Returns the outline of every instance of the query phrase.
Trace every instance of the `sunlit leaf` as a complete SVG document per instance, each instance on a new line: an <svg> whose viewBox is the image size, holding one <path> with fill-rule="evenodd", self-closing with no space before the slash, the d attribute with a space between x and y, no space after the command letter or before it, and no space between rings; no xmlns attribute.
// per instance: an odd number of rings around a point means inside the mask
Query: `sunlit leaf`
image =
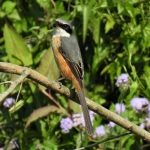
<svg viewBox="0 0 150 150"><path fill-rule="evenodd" d="M45 53L42 58L39 66L37 69L37 71L46 76L47 77L49 78L47 79L54 80L58 79L59 75L60 75L59 70L55 61L55 60L52 49L48 49L50 50L45 51Z"/></svg>
<svg viewBox="0 0 150 150"><path fill-rule="evenodd" d="M17 111L24 105L24 101L22 100L20 100L14 104L9 110L10 113L13 113Z"/></svg>
<svg viewBox="0 0 150 150"><path fill-rule="evenodd" d="M23 65L31 65L32 63L32 56L22 37L12 28L9 25L5 24L4 29L4 38L6 51L8 55L9 61L16 64Z"/></svg>
<svg viewBox="0 0 150 150"><path fill-rule="evenodd" d="M115 22L112 16L108 15L107 16L107 21L105 27L105 31L106 33L110 31L111 28L112 30L113 26L114 28Z"/></svg>
<svg viewBox="0 0 150 150"><path fill-rule="evenodd" d="M13 11L9 16L10 19L21 20L21 17L20 17L18 12L15 8Z"/></svg>
<svg viewBox="0 0 150 150"><path fill-rule="evenodd" d="M130 92L126 99L131 100L131 97L132 99L137 91L138 87L138 83L136 82L132 82L131 86L130 87Z"/></svg>
<svg viewBox="0 0 150 150"><path fill-rule="evenodd" d="M47 116L49 113L55 113L53 112L57 113L61 113L61 114L64 112L60 111L62 110L55 106L45 106L40 108L39 108L35 110L32 112L27 120L26 124L26 128L33 122L40 118Z"/></svg>
<svg viewBox="0 0 150 150"><path fill-rule="evenodd" d="M144 78L145 82L146 82L146 86L147 88L145 89L150 89L150 67L149 66L145 66L144 69L144 76L143 74Z"/></svg>
<svg viewBox="0 0 150 150"><path fill-rule="evenodd" d="M8 14L12 12L16 5L15 2L9 1L5 1L2 6L2 9Z"/></svg>
<svg viewBox="0 0 150 150"><path fill-rule="evenodd" d="M93 25L92 23L93 27L93 37L95 41L96 44L98 44L100 40L100 24L101 18L99 17L94 19L93 20Z"/></svg>
<svg viewBox="0 0 150 150"><path fill-rule="evenodd" d="M117 3L117 7L119 15L121 13L125 10L124 4L125 6L125 1L118 1Z"/></svg>
<svg viewBox="0 0 150 150"><path fill-rule="evenodd" d="M144 29L143 31L144 35L143 39L144 37L144 43L145 47L150 47L150 42L149 37L150 39L150 24L147 24Z"/></svg>
<svg viewBox="0 0 150 150"><path fill-rule="evenodd" d="M88 24L89 15L89 11L90 11L87 5L84 5L83 8L83 42L84 42L86 37Z"/></svg>
<svg viewBox="0 0 150 150"><path fill-rule="evenodd" d="M50 7L51 1L49 0L36 0L39 5L45 9L48 9Z"/></svg>
<svg viewBox="0 0 150 150"><path fill-rule="evenodd" d="M92 67L93 73L96 73L99 68L98 68L100 64L108 55L108 49L104 48L105 49L101 48L97 48L97 50L95 47L95 52L93 58L94 61L93 62Z"/></svg>

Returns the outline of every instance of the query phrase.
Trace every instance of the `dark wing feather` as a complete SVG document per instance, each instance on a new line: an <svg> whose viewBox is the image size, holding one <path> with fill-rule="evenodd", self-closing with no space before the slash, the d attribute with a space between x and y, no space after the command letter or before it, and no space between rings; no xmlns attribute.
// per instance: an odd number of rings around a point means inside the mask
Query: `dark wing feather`
<svg viewBox="0 0 150 150"><path fill-rule="evenodd" d="M80 51L76 37L73 35L69 36L71 37L61 37L61 52L63 56L64 56L72 70L74 74L78 79L82 80L83 78L84 71L83 68L83 64Z"/></svg>

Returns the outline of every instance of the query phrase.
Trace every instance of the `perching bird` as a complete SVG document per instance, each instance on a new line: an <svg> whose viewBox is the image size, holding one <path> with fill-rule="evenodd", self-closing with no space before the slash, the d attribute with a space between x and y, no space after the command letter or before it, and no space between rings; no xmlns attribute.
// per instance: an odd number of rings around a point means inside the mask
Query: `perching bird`
<svg viewBox="0 0 150 150"><path fill-rule="evenodd" d="M73 30L72 25L68 22L61 19L56 19L54 27L55 27L54 30L52 38L52 47L55 58L62 75L66 78L72 81L72 83L74 86L76 90L77 95L81 105L84 117L86 129L88 134L91 135L93 134L93 129L88 109L85 98L83 88L83 79L84 71L83 64L82 60L79 46L76 38L73 32Z"/></svg>

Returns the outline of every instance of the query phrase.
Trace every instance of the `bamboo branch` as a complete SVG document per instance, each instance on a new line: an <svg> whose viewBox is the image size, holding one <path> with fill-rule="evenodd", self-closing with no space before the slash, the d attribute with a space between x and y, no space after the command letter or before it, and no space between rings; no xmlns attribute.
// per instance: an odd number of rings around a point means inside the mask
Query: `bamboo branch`
<svg viewBox="0 0 150 150"><path fill-rule="evenodd" d="M16 65L8 63L2 62L0 62L0 71L2 72L16 74L22 74L23 70L27 70L29 74L27 77L36 82L48 88L50 88L64 95L70 99L70 97L73 101L77 102L75 99L74 93L71 92L68 88L57 82L54 82L49 80L44 76L37 72L29 68L23 67ZM87 98L86 97L88 107L92 110L101 115L107 119L112 121L131 132L150 142L150 133L131 122L126 119L125 119L113 112L112 112L98 104Z"/></svg>

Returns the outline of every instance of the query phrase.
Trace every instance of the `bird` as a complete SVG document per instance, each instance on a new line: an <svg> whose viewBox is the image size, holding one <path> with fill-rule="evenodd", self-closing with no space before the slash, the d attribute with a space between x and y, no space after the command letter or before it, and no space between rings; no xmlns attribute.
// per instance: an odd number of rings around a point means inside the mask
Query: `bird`
<svg viewBox="0 0 150 150"><path fill-rule="evenodd" d="M82 109L85 123L86 130L89 135L93 135L93 128L92 123L90 119L89 111L86 102L84 92L83 78L84 74L84 68L80 50L78 42L73 30L73 25L69 22L65 20L59 18L55 20L53 32L52 37L52 48L56 62L61 73L63 77L70 80L72 83L74 87Z"/></svg>

